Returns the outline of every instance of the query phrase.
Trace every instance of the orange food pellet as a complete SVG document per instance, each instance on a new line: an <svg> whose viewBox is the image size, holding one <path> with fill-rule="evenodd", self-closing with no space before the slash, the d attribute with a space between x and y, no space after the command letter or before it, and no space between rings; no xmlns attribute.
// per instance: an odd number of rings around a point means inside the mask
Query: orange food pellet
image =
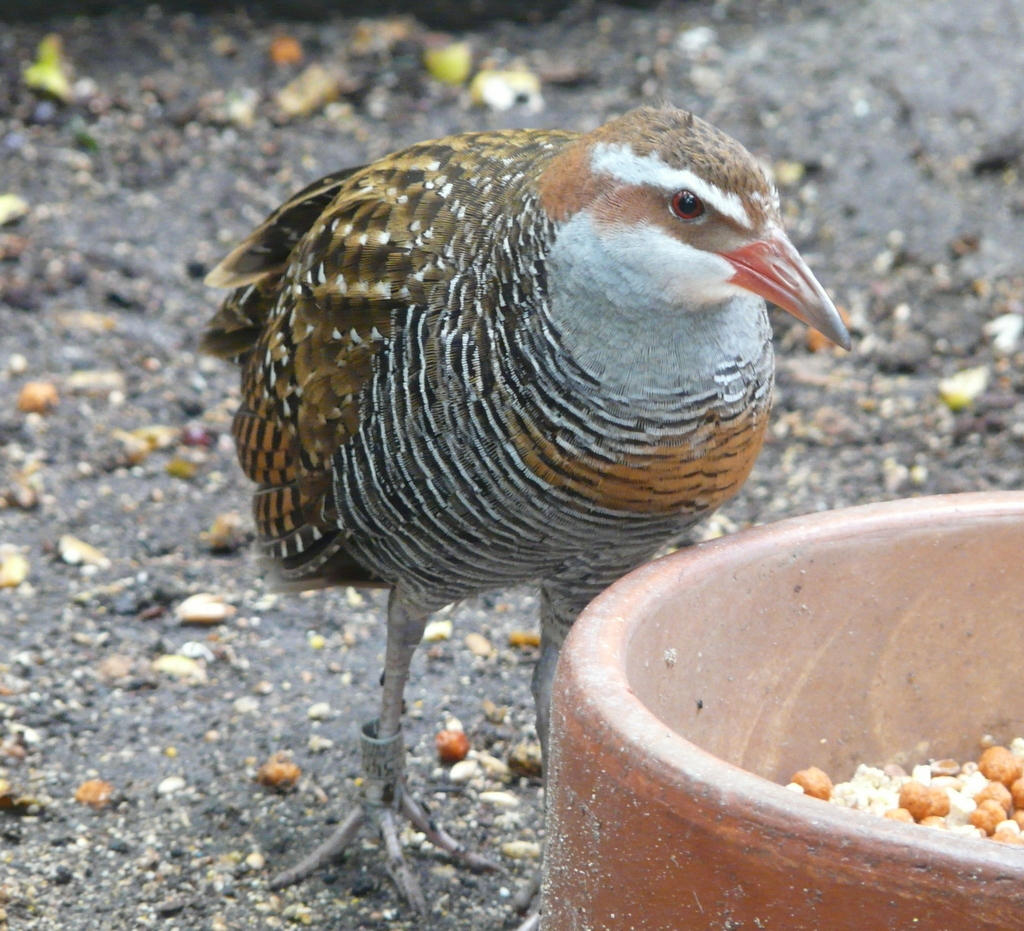
<svg viewBox="0 0 1024 931"><path fill-rule="evenodd" d="M942 817L949 813L950 805L949 795L943 789L926 786L915 780L911 780L901 787L899 799L899 806L907 810L913 816L916 821L921 822L926 818L935 816Z"/></svg>
<svg viewBox="0 0 1024 931"><path fill-rule="evenodd" d="M975 795L973 800L980 805L984 801L991 799L999 803L1005 812L1009 813L1012 807L1013 800L1010 790L1000 782L994 781L990 781L987 787Z"/></svg>
<svg viewBox="0 0 1024 931"><path fill-rule="evenodd" d="M21 389L18 399L18 409L23 412L45 414L58 404L59 398L56 387L48 382L28 382Z"/></svg>
<svg viewBox="0 0 1024 931"><path fill-rule="evenodd" d="M823 771L816 767L810 767L794 774L790 781L801 786L805 794L812 797L827 801L831 796L833 785L829 776Z"/></svg>
<svg viewBox="0 0 1024 931"><path fill-rule="evenodd" d="M910 812L904 808L898 808L885 811L882 817L889 819L909 823L913 823L914 819Z"/></svg>
<svg viewBox="0 0 1024 931"><path fill-rule="evenodd" d="M90 779L80 784L75 793L75 799L78 803L89 805L97 809L106 806L113 794L114 788L112 784L100 779Z"/></svg>
<svg viewBox="0 0 1024 931"><path fill-rule="evenodd" d="M257 777L258 783L272 788L285 789L290 788L296 784L301 774L301 768L291 761L287 754L283 752L277 752L258 770Z"/></svg>
<svg viewBox="0 0 1024 931"><path fill-rule="evenodd" d="M1014 781L1010 787L1011 794L1014 807L1018 809L1024 809L1024 776Z"/></svg>
<svg viewBox="0 0 1024 931"><path fill-rule="evenodd" d="M922 826L931 827L944 830L948 828L944 817L936 815L931 815L924 818L919 822Z"/></svg>
<svg viewBox="0 0 1024 931"><path fill-rule="evenodd" d="M304 55L301 43L291 35L278 35L272 40L269 50L269 54L273 63L277 65L298 64L303 60Z"/></svg>
<svg viewBox="0 0 1024 931"><path fill-rule="evenodd" d="M1011 844L1020 845L1024 844L1024 838L1020 833L1007 828L996 830L992 837L993 840L1007 844Z"/></svg>
<svg viewBox="0 0 1024 931"><path fill-rule="evenodd" d="M987 799L980 803L977 809L970 814L969 819L973 826L981 829L990 836L994 833L996 826L1006 819L1006 813L1002 805L994 799Z"/></svg>
<svg viewBox="0 0 1024 931"><path fill-rule="evenodd" d="M1024 810L1016 810L1011 817L1024 831Z"/></svg>
<svg viewBox="0 0 1024 931"><path fill-rule="evenodd" d="M462 760L466 757L470 748L470 741L464 732L460 730L446 730L439 731L435 738L435 744L439 760L444 764L453 764Z"/></svg>
<svg viewBox="0 0 1024 931"><path fill-rule="evenodd" d="M1024 775L1024 762L1005 747L1001 746L992 746L984 751L978 763L979 769L988 779L999 782L1008 787Z"/></svg>

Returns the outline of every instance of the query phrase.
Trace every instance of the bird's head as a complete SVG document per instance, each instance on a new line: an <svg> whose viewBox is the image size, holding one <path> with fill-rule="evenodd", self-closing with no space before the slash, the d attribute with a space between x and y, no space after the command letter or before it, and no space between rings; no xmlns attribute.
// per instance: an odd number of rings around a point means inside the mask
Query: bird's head
<svg viewBox="0 0 1024 931"><path fill-rule="evenodd" d="M846 349L851 339L834 305L787 236L782 226L777 192L754 157L735 140L690 113L672 108L639 108L578 139L549 164L540 181L541 204L556 224L574 223L595 240L595 255L616 256L636 286L668 303L694 308L718 305L745 291L778 305Z"/></svg>

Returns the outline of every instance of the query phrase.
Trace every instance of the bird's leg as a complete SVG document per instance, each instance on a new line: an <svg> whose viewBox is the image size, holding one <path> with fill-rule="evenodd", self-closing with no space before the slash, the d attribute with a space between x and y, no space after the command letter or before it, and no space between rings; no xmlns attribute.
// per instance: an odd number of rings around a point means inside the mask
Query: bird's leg
<svg viewBox="0 0 1024 931"><path fill-rule="evenodd" d="M359 830L368 821L372 821L382 837L387 857L387 869L404 898L421 914L427 913L426 903L417 879L403 858L396 813L408 818L436 846L475 871L501 869L487 858L471 852L434 823L424 809L404 791L405 750L401 724L404 690L414 652L422 637L427 614L411 612L402 602L400 595L393 589L389 602L384 676L379 718L363 724L360 735L364 802L350 814L331 837L296 865L275 877L270 884L270 889L278 889L304 879L338 855L353 841Z"/></svg>
<svg viewBox="0 0 1024 931"><path fill-rule="evenodd" d="M532 689L535 705L536 727L542 750L542 758L545 764L544 779L546 783L549 742L551 693L554 674L561 647L569 629L551 619L547 621L542 611L541 622L541 652L532 679ZM537 926L533 922L539 920L537 908L541 882L541 870L539 867L517 891L512 900L513 909L520 913L531 912L516 931L529 931Z"/></svg>
<svg viewBox="0 0 1024 931"><path fill-rule="evenodd" d="M544 761L548 758L551 694L554 675L561 647L567 632L559 629L549 630L553 625L542 624L541 637L541 652L533 674L531 686L535 705L536 727Z"/></svg>
<svg viewBox="0 0 1024 931"><path fill-rule="evenodd" d="M562 600L546 586L542 588L540 619L541 633L541 651L532 679L532 691L535 703L536 725L544 763L544 781L546 787L547 765L549 749L551 698L553 680L560 651L577 613L575 606L568 610ZM516 931L534 931L539 925L539 895L541 883L541 871L539 867L534 873L518 890L512 900L513 909L521 913L530 912Z"/></svg>

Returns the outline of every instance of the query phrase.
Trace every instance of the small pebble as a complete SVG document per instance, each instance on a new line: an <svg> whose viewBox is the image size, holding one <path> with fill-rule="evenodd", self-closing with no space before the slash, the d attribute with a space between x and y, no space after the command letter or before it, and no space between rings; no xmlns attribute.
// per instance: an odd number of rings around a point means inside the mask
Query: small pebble
<svg viewBox="0 0 1024 931"><path fill-rule="evenodd" d="M212 552L221 553L228 553L236 551L246 540L246 534L241 516L235 510L216 515L205 539Z"/></svg>
<svg viewBox="0 0 1024 931"><path fill-rule="evenodd" d="M508 756L508 765L513 774L517 776L531 778L540 778L543 770L542 755L540 744L535 742L521 742L512 748Z"/></svg>
<svg viewBox="0 0 1024 931"><path fill-rule="evenodd" d="M486 697L481 703L481 707L487 720L491 723L497 725L504 723L509 711L508 707L503 705L499 706Z"/></svg>

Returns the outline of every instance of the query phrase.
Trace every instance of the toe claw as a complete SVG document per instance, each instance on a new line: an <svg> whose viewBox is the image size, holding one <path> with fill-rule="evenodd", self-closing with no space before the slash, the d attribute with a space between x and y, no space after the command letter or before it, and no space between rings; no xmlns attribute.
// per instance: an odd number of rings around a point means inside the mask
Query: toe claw
<svg viewBox="0 0 1024 931"><path fill-rule="evenodd" d="M294 866L281 872L271 880L269 886L270 890L277 890L296 883L306 878L339 854L349 845L363 823L366 816L363 807L357 807L330 837Z"/></svg>
<svg viewBox="0 0 1024 931"><path fill-rule="evenodd" d="M471 851L450 835L428 815L421 805L414 800L407 792L403 792L400 801L401 811L418 830L425 834L430 843L475 872L495 872L507 874L503 866L478 853Z"/></svg>
<svg viewBox="0 0 1024 931"><path fill-rule="evenodd" d="M379 815L379 823L387 854L387 870L403 895L413 908L422 915L427 915L426 902L417 878L405 861L402 851L394 816L390 809L383 809Z"/></svg>

